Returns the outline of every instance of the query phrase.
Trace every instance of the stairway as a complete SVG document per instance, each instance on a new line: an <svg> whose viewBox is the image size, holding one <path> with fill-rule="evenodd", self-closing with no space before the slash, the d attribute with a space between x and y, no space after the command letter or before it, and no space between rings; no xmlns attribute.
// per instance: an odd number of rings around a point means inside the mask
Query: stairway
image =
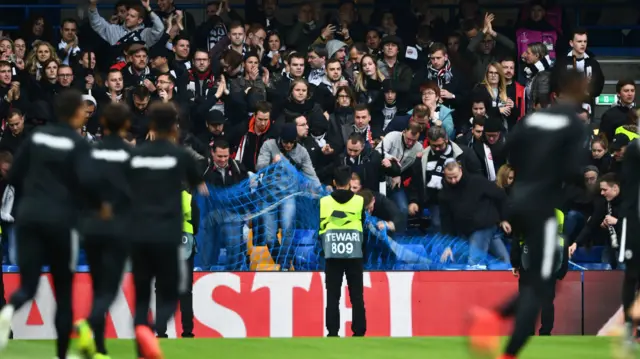
<svg viewBox="0 0 640 359"><path fill-rule="evenodd" d="M601 94L616 94L616 85L619 80L623 78L629 78L634 79L640 86L640 60L636 57L597 57L597 59L600 64L605 80L605 85ZM594 111L595 113L595 122L599 122L602 115L610 106L596 106Z"/></svg>

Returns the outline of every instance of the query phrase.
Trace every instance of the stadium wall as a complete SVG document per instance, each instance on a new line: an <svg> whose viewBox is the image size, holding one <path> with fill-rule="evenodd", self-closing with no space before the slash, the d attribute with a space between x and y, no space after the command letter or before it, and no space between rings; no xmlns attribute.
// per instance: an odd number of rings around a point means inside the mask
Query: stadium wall
<svg viewBox="0 0 640 359"><path fill-rule="evenodd" d="M326 298L323 287L324 273L316 272L279 273L263 272L208 272L195 273L193 289L196 337L303 337L324 336L324 310ZM364 277L368 330L366 335L399 337L420 336L445 336L464 335L465 316L471 305L491 306L517 291L517 281L509 272L365 272ZM570 272L560 284L556 300L556 319L554 334L595 334L617 310L620 302L621 272L608 271L604 272ZM55 304L51 280L48 275L42 275L36 299L17 312L13 324L15 339L51 339L55 337L54 320ZM134 297L131 275L126 274L116 301L110 310L106 333L109 338L133 338L132 319ZM91 280L88 274L77 274L74 285L74 314L76 319L88 314L91 303ZM351 311L347 293L343 291L341 306L341 336L349 326ZM19 274L4 274L7 295L16 290L19 284ZM169 324L169 338L181 333L180 312Z"/></svg>

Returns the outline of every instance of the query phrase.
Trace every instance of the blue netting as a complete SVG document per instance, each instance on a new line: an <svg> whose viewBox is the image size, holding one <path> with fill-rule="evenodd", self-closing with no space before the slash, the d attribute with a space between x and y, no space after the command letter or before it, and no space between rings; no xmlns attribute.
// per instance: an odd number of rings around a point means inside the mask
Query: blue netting
<svg viewBox="0 0 640 359"><path fill-rule="evenodd" d="M319 187L285 161L281 161L260 171L238 185L226 189L210 188L210 197L196 197L201 213L201 226L197 236L198 250L195 263L196 267L203 270L321 270L325 267L320 254L320 244L318 239L319 213L319 198L330 193L325 189ZM385 229L381 230L377 228L378 219L368 216L366 223L365 268L375 270L403 270L468 269L469 244L466 240L438 235L404 236L390 236ZM504 269L510 267L487 255L475 268ZM449 247L451 254L443 263L442 256Z"/></svg>

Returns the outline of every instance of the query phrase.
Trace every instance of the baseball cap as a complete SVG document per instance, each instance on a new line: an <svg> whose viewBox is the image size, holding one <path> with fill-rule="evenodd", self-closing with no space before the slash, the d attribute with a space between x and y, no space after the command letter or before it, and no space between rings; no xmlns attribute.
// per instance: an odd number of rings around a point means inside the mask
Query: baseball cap
<svg viewBox="0 0 640 359"><path fill-rule="evenodd" d="M208 111L206 118L206 123L212 125L221 124L225 124L226 120L223 113L221 111L217 110L213 110L209 112Z"/></svg>
<svg viewBox="0 0 640 359"><path fill-rule="evenodd" d="M615 151L619 150L623 147L629 145L630 141L629 137L626 135L621 133L615 135L612 142L610 146L611 150Z"/></svg>

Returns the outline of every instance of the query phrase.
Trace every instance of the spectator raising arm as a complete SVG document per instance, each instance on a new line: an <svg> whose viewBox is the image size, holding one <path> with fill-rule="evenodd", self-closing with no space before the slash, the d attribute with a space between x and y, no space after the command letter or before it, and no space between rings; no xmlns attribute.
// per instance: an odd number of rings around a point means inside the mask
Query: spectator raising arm
<svg viewBox="0 0 640 359"><path fill-rule="evenodd" d="M147 47L151 47L159 41L164 32L164 25L161 19L152 11L148 0L141 0L142 7L132 6L128 9L127 17L123 25L115 24L110 23L99 15L97 9L97 0L90 0L89 12L89 19L91 27L97 34L111 45L115 45L119 42L125 42L129 36L136 37L136 33L144 41ZM153 26L150 28L144 28L144 9L149 13Z"/></svg>

